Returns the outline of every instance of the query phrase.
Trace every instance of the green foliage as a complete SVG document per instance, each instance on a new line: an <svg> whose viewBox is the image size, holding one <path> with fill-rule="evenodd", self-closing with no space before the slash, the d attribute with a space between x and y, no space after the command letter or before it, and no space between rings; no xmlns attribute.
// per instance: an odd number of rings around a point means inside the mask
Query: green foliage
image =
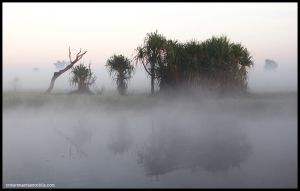
<svg viewBox="0 0 300 191"><path fill-rule="evenodd" d="M243 90L247 88L247 70L253 63L252 58L247 49L240 44L231 42L226 36L214 37L202 42L196 40L192 40L185 43L180 43L177 41L167 39L156 32L154 33L148 33L144 41L144 45L137 48L136 61L140 61L143 65L148 74L156 80L160 87L160 91L171 87L175 87L183 83L196 86L205 86L222 90L232 89Z"/></svg>
<svg viewBox="0 0 300 191"><path fill-rule="evenodd" d="M105 65L108 69L109 73L113 78L116 82L118 89L118 90L121 95L125 95L128 85L128 81L132 76L133 71L134 73L134 67L131 65L130 60L122 55L114 55L108 59L106 65Z"/></svg>
<svg viewBox="0 0 300 191"><path fill-rule="evenodd" d="M72 78L71 76L70 82L72 86L78 86L78 90L83 90L81 91L88 90L90 85L91 85L95 82L96 78L92 72L91 71L90 64L89 67L86 66L82 63L73 68L71 72L72 74Z"/></svg>
<svg viewBox="0 0 300 191"><path fill-rule="evenodd" d="M200 73L204 76L217 84L223 88L232 87L230 88L246 89L246 82L247 72L246 67L250 67L253 63L252 58L249 53L247 49L240 44L230 42L228 38L224 36L218 37L213 37L201 43L202 54L202 60L199 64Z"/></svg>
<svg viewBox="0 0 300 191"><path fill-rule="evenodd" d="M158 79L159 79L159 68L163 67L166 56L167 41L165 37L157 32L156 30L154 33L147 33L146 37L142 46L137 47L136 52L137 50L137 53L135 57L136 62L139 62L143 64L144 68L151 78L151 92L153 95L154 91L154 81Z"/></svg>

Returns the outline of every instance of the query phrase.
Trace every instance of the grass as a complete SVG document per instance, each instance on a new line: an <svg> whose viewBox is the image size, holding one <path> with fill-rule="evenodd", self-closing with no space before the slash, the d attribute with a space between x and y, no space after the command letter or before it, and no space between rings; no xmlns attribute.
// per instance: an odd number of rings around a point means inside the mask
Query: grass
<svg viewBox="0 0 300 191"><path fill-rule="evenodd" d="M45 94L41 92L18 92L20 93L12 92L3 92L3 109L19 107L20 106L37 108L48 105L53 106L59 106L71 108L77 106L88 106L92 107L103 106L125 106L129 107L138 106L144 106L145 104L150 105L154 103L157 99L154 97L150 97L144 94L137 94L125 96L121 96L117 94L95 95L81 95L61 93Z"/></svg>
<svg viewBox="0 0 300 191"><path fill-rule="evenodd" d="M101 107L110 108L147 108L155 106L159 106L162 102L167 102L176 103L184 101L193 102L190 98L182 99L182 96L180 99L162 96L149 96L146 94L130 94L126 96L120 96L119 94L111 92L101 95L81 95L61 93L45 94L42 92L3 92L3 109L7 109L19 107L38 108L45 106L68 108L68 109L84 107L89 108L97 108ZM249 93L242 96L234 97L225 97L220 99L208 98L212 101L225 106L229 104L232 105L236 105L239 107L243 107L254 108L252 107L263 108L274 103L279 103L289 98L297 98L297 92L282 92L278 93Z"/></svg>

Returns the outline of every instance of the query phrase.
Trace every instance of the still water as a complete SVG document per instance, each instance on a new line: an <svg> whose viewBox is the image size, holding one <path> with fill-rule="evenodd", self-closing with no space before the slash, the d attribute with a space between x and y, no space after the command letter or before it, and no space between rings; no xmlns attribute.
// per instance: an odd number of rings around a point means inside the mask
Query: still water
<svg viewBox="0 0 300 191"><path fill-rule="evenodd" d="M154 187L181 188L248 188L267 187L271 188L288 187L297 187L297 101L296 97L286 99L242 100L208 100L197 103L176 101L168 103L158 103L154 106L142 108L138 107L87 107L69 108L50 106L35 108L18 107L11 109L4 109L3 114L3 184L12 183L37 184L35 183L54 184L58 188L115 188L119 187L128 188Z"/></svg>

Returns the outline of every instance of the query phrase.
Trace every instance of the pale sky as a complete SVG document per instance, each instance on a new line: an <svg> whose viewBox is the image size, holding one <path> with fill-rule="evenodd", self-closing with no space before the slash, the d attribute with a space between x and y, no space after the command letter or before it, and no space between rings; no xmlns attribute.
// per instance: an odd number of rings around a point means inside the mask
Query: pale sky
<svg viewBox="0 0 300 191"><path fill-rule="evenodd" d="M142 44L147 33L157 30L168 38L176 39L182 42L193 39L203 41L215 35L227 35L232 41L241 43L248 48L254 59L256 70L262 70L265 59L270 58L279 63L279 68L290 68L294 76L292 84L296 84L297 68L297 3L3 3L3 71L4 77L13 78L14 67L25 71L39 66L41 73L45 67L45 84L41 86L46 88L53 72L46 69L47 68L54 69L53 63L59 60L68 60L68 49L70 45L74 56L80 48L89 52L82 58L86 63L91 62L95 68L102 68L108 58L114 54L123 54L131 59L134 54L136 47ZM101 76L107 75L103 70ZM21 75L20 71L14 75Z"/></svg>

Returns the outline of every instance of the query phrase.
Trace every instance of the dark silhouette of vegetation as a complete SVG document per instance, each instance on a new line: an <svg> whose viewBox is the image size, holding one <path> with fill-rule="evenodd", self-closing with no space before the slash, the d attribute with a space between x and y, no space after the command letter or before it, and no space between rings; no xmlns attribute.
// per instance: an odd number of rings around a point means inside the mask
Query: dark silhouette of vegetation
<svg viewBox="0 0 300 191"><path fill-rule="evenodd" d="M226 36L217 37L213 37L203 42L199 42L195 40L189 41L185 43L181 43L177 41L167 39L156 31L155 33L148 33L144 41L144 45L137 48L137 54L135 57L135 61L142 63L146 71L151 77L151 94L154 94L154 80L157 80L161 91L177 87L181 85L196 87L201 86L219 90L223 92L229 90L235 90L242 91L247 89L247 70L253 63L252 58L247 49L240 44L231 42Z"/></svg>
<svg viewBox="0 0 300 191"><path fill-rule="evenodd" d="M53 122L54 129L55 133L62 137L69 145L69 156L70 158L74 158L77 156L81 158L82 157L87 157L88 155L86 151L85 152L85 147L91 139L92 138L92 134L89 129L85 128L84 127L86 123L82 120L80 120L77 125L72 128L70 133L67 133L57 127L57 125Z"/></svg>
<svg viewBox="0 0 300 191"><path fill-rule="evenodd" d="M69 46L69 54L70 64L65 67L65 68L58 71L59 72L54 72L53 76L51 80L50 85L46 92L47 93L51 93L52 90L54 86L55 81L60 75L64 73L68 70L72 68L74 64L78 62L83 56L84 55L88 52L86 51L82 53L81 52L81 48L80 50L77 54L75 60L72 61L71 57L71 53L70 48Z"/></svg>
<svg viewBox="0 0 300 191"><path fill-rule="evenodd" d="M273 71L278 68L278 63L273 60L269 59L266 59L265 61L264 70L269 71Z"/></svg>
<svg viewBox="0 0 300 191"><path fill-rule="evenodd" d="M203 170L210 172L224 172L229 170L234 167L237 167L247 159L251 153L252 147L244 133L243 133L236 128L235 124L226 123L225 128L215 128L214 123L202 129L193 127L186 126L183 129L172 121L162 120L158 124L151 132L150 137L138 151L137 153L139 165L143 167L146 175L153 176L158 176L182 169ZM207 137L207 133L211 133L215 136ZM203 129L207 130L208 132L203 131ZM192 133L188 130L193 130Z"/></svg>
<svg viewBox="0 0 300 191"><path fill-rule="evenodd" d="M88 67L81 63L72 69L72 75L73 75L70 80L71 85L79 87L78 88L77 93L92 93L90 90L89 86L93 84L95 82L96 78L92 72L91 71L90 64L89 67Z"/></svg>
<svg viewBox="0 0 300 191"><path fill-rule="evenodd" d="M106 66L108 69L110 74L116 82L118 91L120 94L121 95L126 95L126 93L128 85L128 81L132 76L133 70L134 72L134 67L131 65L130 60L122 55L114 55L108 59L106 65Z"/></svg>
<svg viewBox="0 0 300 191"><path fill-rule="evenodd" d="M185 87L185 89L199 87L212 90L216 90L222 93L233 92L244 92L247 88L247 76L248 70L253 64L252 57L247 49L239 43L232 42L225 36L213 37L202 42L195 40L191 40L184 43L168 39L156 31L151 33L147 33L142 45L137 47L136 54L133 60L138 64L140 62L151 79L151 96L155 93L154 87L156 81L160 92L170 90L175 90L179 87ZM128 82L134 72L134 68L131 64L130 60L122 55L114 55L107 60L106 66L117 85L118 92L122 95L126 95ZM71 71L74 75L71 81L74 85L78 85L78 92L90 92L89 87L95 80L89 68L82 65ZM76 55L76 59L72 61L70 49L69 50L70 65L65 62L56 62L55 67L62 67L66 65L65 68L55 72L51 80L50 86L46 92L48 93L52 91L56 78L66 71L72 68L75 63L79 61L86 52L81 53L81 51Z"/></svg>
<svg viewBox="0 0 300 191"><path fill-rule="evenodd" d="M157 72L163 63L163 61L165 54L166 38L162 35L157 33L157 31L153 33L147 33L147 35L142 46L137 47L136 52L137 50L137 54L135 57L136 62L141 62L144 67L145 70L151 78L151 93L153 96L154 92L154 82L156 78L157 80Z"/></svg>
<svg viewBox="0 0 300 191"><path fill-rule="evenodd" d="M134 138L131 133L129 128L128 119L124 117L122 117L116 121L118 122L112 135L111 136L109 141L107 147L112 153L117 154L123 154L128 151L132 146Z"/></svg>

